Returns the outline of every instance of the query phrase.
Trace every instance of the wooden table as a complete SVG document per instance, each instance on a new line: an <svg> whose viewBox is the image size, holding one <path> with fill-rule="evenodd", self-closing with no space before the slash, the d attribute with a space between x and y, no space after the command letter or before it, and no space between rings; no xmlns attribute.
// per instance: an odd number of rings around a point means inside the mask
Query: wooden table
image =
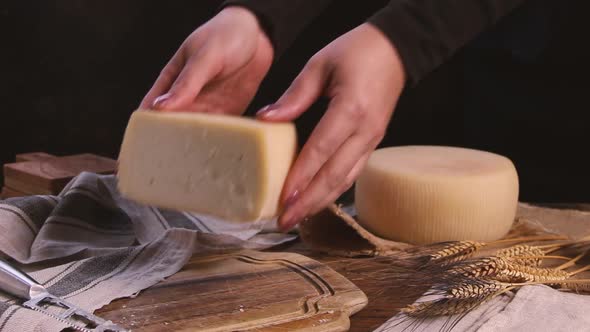
<svg viewBox="0 0 590 332"><path fill-rule="evenodd" d="M397 283L395 279L387 276L383 269L383 264L378 263L378 258L350 258L336 257L317 253L312 251L302 243L298 241L287 245L273 249L273 251L283 251L299 253L326 264L355 283L367 296L370 302L366 308L351 317L351 332L361 332L372 331L396 314L399 308L403 307L417 299L421 294L408 294L403 284ZM583 211L590 211L590 204L546 204L544 206ZM558 225L560 229L567 229L569 225Z"/></svg>
<svg viewBox="0 0 590 332"><path fill-rule="evenodd" d="M274 252L289 252L303 255L315 260L331 268L345 277L352 282L365 293L369 301L367 307L350 317L350 331L372 331L380 326L396 314L399 309L415 301L427 289L415 289L404 284L395 276L391 272L396 268L391 265L390 258L375 257L359 258L348 258L319 253L310 249L307 245L299 240L273 248L267 251ZM590 220L590 214L578 212L582 210L590 210L590 206L576 205L574 211L568 210L564 211L541 209L534 207L528 207L521 211L521 216L530 220L542 221L543 225L547 226L551 229L572 237L587 234ZM106 311L118 311L117 305L128 310L129 306L118 304L110 304ZM562 208L573 206L558 206Z"/></svg>
<svg viewBox="0 0 590 332"><path fill-rule="evenodd" d="M311 250L299 241L272 249L271 251L293 252L304 255L325 264L341 274L357 285L369 298L368 307L351 317L351 331L372 331L394 315L402 307L414 301L420 294L407 294L407 288L388 274L379 258L345 258L320 254ZM81 169L98 172L105 171L109 173L114 170L115 160L106 160L90 155L82 155L60 158L42 153L17 155L17 160L23 163L5 166L8 171L13 171L13 179L22 180L22 173L34 179L26 182L45 181L46 189L50 189L49 184L53 185L56 180L60 180L62 186ZM56 161L52 165L61 170L55 174L39 173L40 165L36 164L48 159ZM590 204L545 204L554 207L590 211ZM569 229L574 232L584 231L585 225L579 226L576 230ZM63 171L72 169L70 173ZM33 192L38 195L43 192ZM97 164L96 160L103 161ZM64 172L67 177L62 177ZM6 176L10 180L11 176ZM90 162L86 159L90 158ZM46 171L46 167L42 169Z"/></svg>
<svg viewBox="0 0 590 332"><path fill-rule="evenodd" d="M383 269L383 264L378 263L378 258L350 258L330 256L312 251L304 244L300 241L296 241L292 243L272 249L272 251L289 252L302 254L327 265L350 280L366 294L369 300L368 306L350 318L351 324L350 332L365 332L374 330L390 318L395 315L398 309L410 303L420 295L416 294L414 298L407 299L403 300L402 295L404 289L403 285L397 284L395 280L388 279Z"/></svg>

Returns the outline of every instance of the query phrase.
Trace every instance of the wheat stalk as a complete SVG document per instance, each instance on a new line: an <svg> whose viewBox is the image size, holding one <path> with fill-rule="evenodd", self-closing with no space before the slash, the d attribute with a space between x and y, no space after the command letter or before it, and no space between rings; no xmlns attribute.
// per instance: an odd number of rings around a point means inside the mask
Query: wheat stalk
<svg viewBox="0 0 590 332"><path fill-rule="evenodd" d="M470 258L483 247L486 246L496 245L504 243L517 242L515 243L522 242L541 241L567 239L563 236L551 235L547 235L543 236L531 236L499 240L487 243L467 240L465 241L455 241L446 243L442 248L428 256L428 263L439 263L450 264ZM540 249L535 251L534 256L542 255Z"/></svg>
<svg viewBox="0 0 590 332"><path fill-rule="evenodd" d="M567 283L561 283L560 286L561 286L560 290L571 290L577 292L590 293L590 284L581 284L571 283L565 282Z"/></svg>
<svg viewBox="0 0 590 332"><path fill-rule="evenodd" d="M582 253L569 261L555 268L542 268L514 263L510 263L508 267L496 276L496 280L508 282L547 282L562 281L567 279L578 272L570 273L563 270L571 266L572 266L586 254Z"/></svg>
<svg viewBox="0 0 590 332"><path fill-rule="evenodd" d="M563 258L568 259L568 262L556 268L543 268L521 264L522 258L526 257L529 262L532 256L513 257L489 256L453 263L452 265L428 267L421 276L422 280L430 280L430 285L443 285L451 283L457 284L470 282L470 280L476 279L509 283L535 282L556 283L566 280L582 270L569 273L563 269L572 266L579 257L572 259L559 256L549 256L547 257Z"/></svg>
<svg viewBox="0 0 590 332"><path fill-rule="evenodd" d="M544 251L540 248L536 246L526 245L528 244L518 245L509 247L502 249L496 251L495 255L499 256L510 257L514 257L532 255L544 255Z"/></svg>
<svg viewBox="0 0 590 332"><path fill-rule="evenodd" d="M457 299L467 299L476 298L483 299L487 298L490 294L494 294L499 292L509 287L507 284L496 281L487 281L483 282L482 281L475 283L466 283L455 286L451 288L446 291L446 296L450 298Z"/></svg>
<svg viewBox="0 0 590 332"><path fill-rule="evenodd" d="M439 316L448 316L465 314L480 305L492 299L497 296L519 287L527 285L543 284L558 285L563 289L571 289L579 291L590 291L590 280L584 279L576 279L566 281L556 284L552 281L540 281L517 283L509 283L491 280L484 280L475 278L469 281L454 285L447 285L430 294L443 294L442 298L409 305L401 309L401 312L410 317L417 318L423 318ZM590 266L583 269L590 269Z"/></svg>
<svg viewBox="0 0 590 332"><path fill-rule="evenodd" d="M576 292L579 292L590 293L590 282L586 282L586 283L582 282L580 283L576 282L577 280L573 279L575 280L568 280L562 283L558 284L560 290L572 290Z"/></svg>
<svg viewBox="0 0 590 332"><path fill-rule="evenodd" d="M401 310L407 317L422 319L430 317L459 315L461 317L483 303L497 296L525 285L546 284L560 289L590 292L590 280L570 279L576 274L590 270L590 265L571 272L565 271L585 255L588 249L583 246L584 252L573 258L547 254L565 247L574 247L571 242L560 243L542 246L538 245L519 244L503 249L496 250L494 256L472 258L482 247L494 244L494 242L486 243L471 241L455 241L428 247L429 254L420 257L429 259L416 278L420 285L431 285L431 290L424 295L436 295L436 299L408 305ZM544 259L564 259L568 262L555 267L540 267ZM512 241L526 242L531 237L513 239ZM502 240L495 243L504 243L509 241ZM544 239L537 237L539 241Z"/></svg>
<svg viewBox="0 0 590 332"><path fill-rule="evenodd" d="M542 259L541 257L545 256L546 253L539 247L524 244L520 245L513 246L503 249L498 250L495 254L496 256L512 258L514 262L517 262L522 265L531 266L540 266ZM537 256L537 258L530 258L524 256Z"/></svg>
<svg viewBox="0 0 590 332"><path fill-rule="evenodd" d="M475 278L491 277L504 270L508 267L509 263L505 258L494 256L486 257L469 260L453 264L446 272L450 276L461 276Z"/></svg>
<svg viewBox="0 0 590 332"><path fill-rule="evenodd" d="M494 241L487 243L490 245L494 245L508 243L518 243L538 241L562 240L567 240L569 237L562 235L539 235L537 236L532 236L516 237L504 239Z"/></svg>
<svg viewBox="0 0 590 332"><path fill-rule="evenodd" d="M574 264L581 256L579 256L556 268L542 268L518 264L509 257L492 256L456 263L445 272L450 276L442 279L448 283L436 286L430 295L442 294L443 298L410 305L401 311L411 317L421 317L444 316L463 314L496 296L523 285L540 284L558 285L565 289L570 288L577 290L590 291L590 284L579 282L572 282L569 278L578 273L590 270L590 265L572 272L568 272L563 269Z"/></svg>
<svg viewBox="0 0 590 332"><path fill-rule="evenodd" d="M484 243L473 241L456 241L458 242L453 242L447 245L438 251L430 255L429 256L431 262L442 262L445 264L449 264L466 259L473 256L481 247L485 245Z"/></svg>
<svg viewBox="0 0 590 332"><path fill-rule="evenodd" d="M461 314L469 311L480 304L482 301L478 299L461 300L445 299L424 302L416 304L411 304L400 311L410 317L416 318L423 317L448 316Z"/></svg>
<svg viewBox="0 0 590 332"><path fill-rule="evenodd" d="M499 281L515 283L526 282L553 282L562 281L568 279L571 275L566 271L561 270L554 268L541 268L515 264L509 264L509 266L494 276L494 279Z"/></svg>
<svg viewBox="0 0 590 332"><path fill-rule="evenodd" d="M514 288L512 284L480 280L475 280L474 283L466 283L448 287L443 298L409 305L400 310L409 317L422 317L445 316L464 314L483 303L493 298Z"/></svg>

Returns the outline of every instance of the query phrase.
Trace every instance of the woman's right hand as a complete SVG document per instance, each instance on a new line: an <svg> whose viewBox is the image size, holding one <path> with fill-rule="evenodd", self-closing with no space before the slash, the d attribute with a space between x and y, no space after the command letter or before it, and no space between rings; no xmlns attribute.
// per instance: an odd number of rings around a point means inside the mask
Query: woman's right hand
<svg viewBox="0 0 590 332"><path fill-rule="evenodd" d="M239 115L244 112L256 93L260 84L272 64L274 53L272 45L253 13L243 7L228 7L192 33L164 68L151 89L143 99L140 108L167 111L175 110Z"/></svg>

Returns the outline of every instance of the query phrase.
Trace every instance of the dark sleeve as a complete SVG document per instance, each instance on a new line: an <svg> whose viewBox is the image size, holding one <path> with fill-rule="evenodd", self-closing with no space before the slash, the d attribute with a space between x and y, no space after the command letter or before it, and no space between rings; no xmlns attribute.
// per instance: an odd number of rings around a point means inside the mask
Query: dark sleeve
<svg viewBox="0 0 590 332"><path fill-rule="evenodd" d="M291 0L287 1L275 0L227 0L223 3L222 8L233 5L245 7L255 13L274 47L275 59L279 58L283 53L292 43L300 32L330 4L333 0Z"/></svg>
<svg viewBox="0 0 590 332"><path fill-rule="evenodd" d="M459 49L485 29L491 26L526 0L392 0L387 6L367 20L381 30L391 41L399 53L404 66L409 84L414 85L426 75L450 57Z"/></svg>

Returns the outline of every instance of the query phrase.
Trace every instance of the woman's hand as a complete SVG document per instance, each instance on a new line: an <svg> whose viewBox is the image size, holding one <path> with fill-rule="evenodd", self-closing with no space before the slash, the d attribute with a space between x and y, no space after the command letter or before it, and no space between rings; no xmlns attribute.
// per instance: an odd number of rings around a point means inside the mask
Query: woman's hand
<svg viewBox="0 0 590 332"><path fill-rule="evenodd" d="M259 24L255 15L246 9L239 7L228 7L192 33L184 42L163 70L153 86L141 103L141 108L152 108L160 110L175 110L231 114L237 115L243 113L253 98L261 82L271 66L273 59L273 47Z"/></svg>
<svg viewBox="0 0 590 332"><path fill-rule="evenodd" d="M290 229L305 218L320 211L334 201L353 184L370 155L381 141L405 83L405 76L401 61L391 42L376 28L369 24L364 24L337 39L313 56L293 83L277 102L262 109L257 114L258 118L267 121L291 121L303 113L323 94L330 99L328 110L315 128L291 169L283 188L284 210L278 221L283 230Z"/></svg>

